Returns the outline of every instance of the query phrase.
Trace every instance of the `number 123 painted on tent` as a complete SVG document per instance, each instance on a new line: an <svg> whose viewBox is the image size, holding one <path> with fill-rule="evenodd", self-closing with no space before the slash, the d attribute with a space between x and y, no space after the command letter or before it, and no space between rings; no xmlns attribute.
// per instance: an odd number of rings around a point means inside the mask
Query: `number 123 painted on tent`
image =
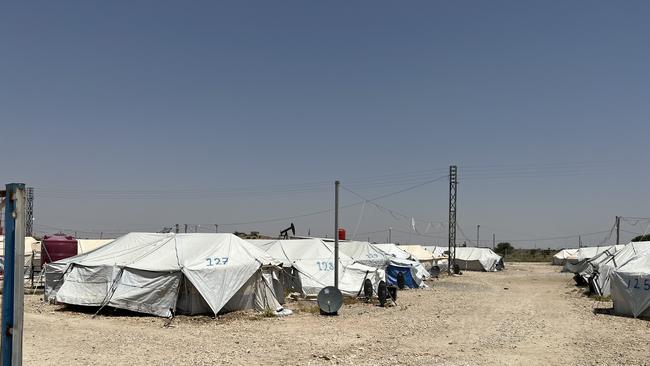
<svg viewBox="0 0 650 366"><path fill-rule="evenodd" d="M629 279L627 288L641 289L641 288L646 291L650 291L650 279L647 278L643 279L642 288L641 286L640 280L639 278L635 278L633 279Z"/></svg>

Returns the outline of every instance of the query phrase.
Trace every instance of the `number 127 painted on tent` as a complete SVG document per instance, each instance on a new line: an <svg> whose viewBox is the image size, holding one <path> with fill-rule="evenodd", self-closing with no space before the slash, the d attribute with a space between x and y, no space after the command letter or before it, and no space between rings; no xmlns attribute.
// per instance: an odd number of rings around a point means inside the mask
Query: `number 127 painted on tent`
<svg viewBox="0 0 650 366"><path fill-rule="evenodd" d="M229 257L214 257L212 258L206 258L208 268L209 267L211 266L226 265L229 259Z"/></svg>

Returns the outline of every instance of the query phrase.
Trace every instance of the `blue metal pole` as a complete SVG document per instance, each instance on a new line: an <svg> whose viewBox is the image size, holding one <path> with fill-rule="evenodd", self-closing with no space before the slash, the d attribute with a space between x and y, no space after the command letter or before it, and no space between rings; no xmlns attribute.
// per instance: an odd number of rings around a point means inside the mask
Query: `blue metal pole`
<svg viewBox="0 0 650 366"><path fill-rule="evenodd" d="M18 275L24 274L24 263L16 263L16 231L17 227L16 222L16 214L21 214L16 210L17 200L17 192L24 189L24 184L16 183L6 184L5 199L5 224L4 275L2 301L1 341L2 349L0 355L0 360L3 366L7 366L21 364L20 347L14 348L22 345L22 315L16 316L17 310L22 311L22 308L16 309L16 286L17 280L23 281L23 277L17 278ZM16 270L16 265L20 265L20 270ZM18 350L18 355L13 354L15 350ZM21 236L25 233L17 233ZM17 320L20 324L16 324Z"/></svg>
<svg viewBox="0 0 650 366"><path fill-rule="evenodd" d="M5 208L5 221L4 266L4 277L3 286L1 335L2 337L2 365L7 366L11 365L12 353L12 336L9 329L13 329L14 317L14 282L15 250L14 242L15 234L15 222L12 216L15 206L15 202L12 198L14 188L9 183L6 187Z"/></svg>

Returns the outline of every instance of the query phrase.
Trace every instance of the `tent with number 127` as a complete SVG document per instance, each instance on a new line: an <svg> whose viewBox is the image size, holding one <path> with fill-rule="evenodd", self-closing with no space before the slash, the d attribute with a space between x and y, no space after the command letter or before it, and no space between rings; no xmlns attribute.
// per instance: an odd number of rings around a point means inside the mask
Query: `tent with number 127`
<svg viewBox="0 0 650 366"><path fill-rule="evenodd" d="M283 311L281 304L284 298L280 281L281 269L277 261L253 245L231 234L187 234L129 233L102 247L80 255L49 264L46 269L45 297L49 300L67 304L98 307L110 307L167 317L176 313L195 314L217 314L230 311L248 309Z"/></svg>

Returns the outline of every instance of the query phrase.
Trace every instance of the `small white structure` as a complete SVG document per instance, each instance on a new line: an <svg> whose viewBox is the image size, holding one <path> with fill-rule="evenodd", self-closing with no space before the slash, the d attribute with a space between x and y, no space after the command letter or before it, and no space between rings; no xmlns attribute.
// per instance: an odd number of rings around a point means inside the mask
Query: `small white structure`
<svg viewBox="0 0 650 366"><path fill-rule="evenodd" d="M106 306L166 317L179 313L195 314L204 313L216 314L235 310L250 309L282 311L278 298L283 299L283 294L276 294L274 290L280 274L280 268L275 260L251 244L231 234L186 234L130 233L90 252L46 265L45 297L61 303L100 307Z"/></svg>

